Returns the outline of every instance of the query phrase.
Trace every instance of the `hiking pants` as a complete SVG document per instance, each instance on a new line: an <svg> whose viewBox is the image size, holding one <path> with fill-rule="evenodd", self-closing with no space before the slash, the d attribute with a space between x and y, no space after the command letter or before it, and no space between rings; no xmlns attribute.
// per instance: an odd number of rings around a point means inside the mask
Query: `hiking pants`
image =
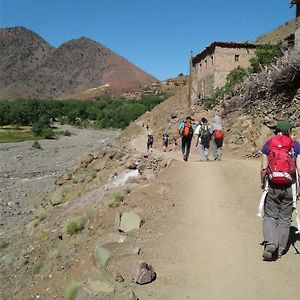
<svg viewBox="0 0 300 300"><path fill-rule="evenodd" d="M208 148L204 147L204 146L200 141L198 145L199 151L200 161L207 161L208 157Z"/></svg>
<svg viewBox="0 0 300 300"><path fill-rule="evenodd" d="M182 153L184 157L188 158L190 152L191 142L192 138L188 137L186 137L182 136L182 141L181 139L182 145L181 143L182 147Z"/></svg>
<svg viewBox="0 0 300 300"><path fill-rule="evenodd" d="M214 160L221 160L222 152L222 147L218 147L214 139L214 136L211 141L213 156Z"/></svg>
<svg viewBox="0 0 300 300"><path fill-rule="evenodd" d="M278 249L278 253L281 254L286 249L288 241L291 221L293 210L293 204L292 189L291 187L285 188L275 188L270 185L269 190L265 200L264 213L263 226L264 244L274 244Z"/></svg>

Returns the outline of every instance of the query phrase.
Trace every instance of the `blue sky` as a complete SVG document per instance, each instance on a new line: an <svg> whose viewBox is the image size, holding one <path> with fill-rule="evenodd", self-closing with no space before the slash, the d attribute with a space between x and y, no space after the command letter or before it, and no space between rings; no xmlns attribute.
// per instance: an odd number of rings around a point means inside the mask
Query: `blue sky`
<svg viewBox="0 0 300 300"><path fill-rule="evenodd" d="M190 51L195 55L200 52L213 41L250 41L295 17L295 8L289 8L289 0L233 0L229 1L219 0L208 1L196 0L71 0L0 0L0 27L24 26L38 34L54 47L58 46L72 39L84 36L104 45L133 63L147 72L161 80L174 77L181 73L187 74Z"/></svg>

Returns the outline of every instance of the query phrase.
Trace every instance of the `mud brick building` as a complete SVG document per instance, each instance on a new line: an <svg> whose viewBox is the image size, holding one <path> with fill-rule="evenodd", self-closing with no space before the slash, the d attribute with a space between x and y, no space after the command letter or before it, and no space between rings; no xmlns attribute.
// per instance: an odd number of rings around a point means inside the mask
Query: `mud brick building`
<svg viewBox="0 0 300 300"><path fill-rule="evenodd" d="M193 57L192 58L192 66L191 70L192 80L191 103L194 104L200 100L209 97L217 87L222 87L226 82L226 78L230 71L240 66L240 67L247 68L250 64L249 60L254 54L256 46L257 45L249 43L227 42L213 42L200 53Z"/></svg>

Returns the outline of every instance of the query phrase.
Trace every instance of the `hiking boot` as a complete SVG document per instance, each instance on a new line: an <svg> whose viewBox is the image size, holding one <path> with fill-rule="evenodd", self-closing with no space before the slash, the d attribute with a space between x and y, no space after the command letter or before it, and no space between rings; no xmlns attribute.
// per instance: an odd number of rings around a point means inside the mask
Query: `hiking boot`
<svg viewBox="0 0 300 300"><path fill-rule="evenodd" d="M272 261L273 259L273 253L275 252L276 248L277 247L273 244L266 244L263 253L263 260L268 261Z"/></svg>

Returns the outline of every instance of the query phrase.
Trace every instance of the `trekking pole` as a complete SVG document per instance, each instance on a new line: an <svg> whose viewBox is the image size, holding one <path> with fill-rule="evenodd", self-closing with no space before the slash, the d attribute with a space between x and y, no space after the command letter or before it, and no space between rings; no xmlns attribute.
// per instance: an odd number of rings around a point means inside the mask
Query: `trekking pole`
<svg viewBox="0 0 300 300"><path fill-rule="evenodd" d="M269 183L267 179L266 179L263 193L262 193L259 203L257 214L258 217L263 217L264 215L264 207L265 199L269 190Z"/></svg>
<svg viewBox="0 0 300 300"><path fill-rule="evenodd" d="M295 219L296 217L297 231L294 233L299 234L300 232L300 221L299 214L297 208L297 197L299 186L299 175L297 171L296 172L296 182L292 184L292 189L293 203L293 207L295 210L295 215L296 213Z"/></svg>

